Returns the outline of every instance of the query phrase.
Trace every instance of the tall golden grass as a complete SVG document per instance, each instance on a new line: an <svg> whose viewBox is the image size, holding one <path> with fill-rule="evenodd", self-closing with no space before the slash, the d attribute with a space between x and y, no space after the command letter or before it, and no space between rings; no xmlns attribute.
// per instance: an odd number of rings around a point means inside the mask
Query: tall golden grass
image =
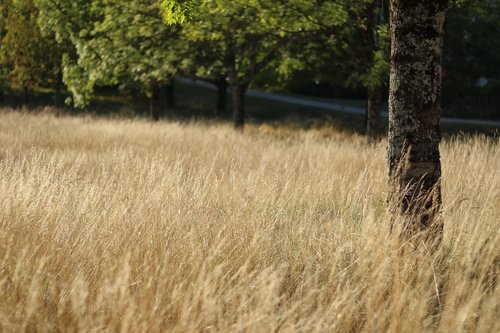
<svg viewBox="0 0 500 333"><path fill-rule="evenodd" d="M500 147L496 140L480 137L448 139L442 145L445 234L441 248L432 251L422 244L412 251L402 251L400 241L390 234L386 203L385 141L375 146L366 144L363 138L327 130L293 131L262 126L249 126L244 133L236 133L229 125L219 124L160 122L155 124L141 120L59 116L49 111L35 114L6 110L0 111L0 332L396 332L500 332L500 298L498 278L500 271Z"/></svg>

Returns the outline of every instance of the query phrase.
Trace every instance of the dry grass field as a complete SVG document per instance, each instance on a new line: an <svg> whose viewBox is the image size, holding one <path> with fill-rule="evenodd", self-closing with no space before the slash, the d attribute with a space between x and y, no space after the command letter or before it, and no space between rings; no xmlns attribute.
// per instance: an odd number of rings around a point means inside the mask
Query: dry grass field
<svg viewBox="0 0 500 333"><path fill-rule="evenodd" d="M385 153L386 141L371 147L363 138L336 132L328 128L305 131L251 125L241 134L225 124L150 122L143 120L61 116L49 111L34 113L5 110L0 112L0 332L500 332L500 147L497 139L483 137L447 139L442 145L445 234L442 246L434 252L422 245L413 251L401 251L401 242L389 233L389 219L385 206L386 188Z"/></svg>

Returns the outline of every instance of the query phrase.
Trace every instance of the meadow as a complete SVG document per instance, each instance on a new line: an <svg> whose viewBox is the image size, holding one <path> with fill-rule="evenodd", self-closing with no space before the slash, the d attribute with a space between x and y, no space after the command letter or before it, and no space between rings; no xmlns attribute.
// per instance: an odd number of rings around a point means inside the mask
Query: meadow
<svg viewBox="0 0 500 333"><path fill-rule="evenodd" d="M386 207L386 140L374 145L361 136L325 126L306 130L260 124L249 125L244 132L236 132L230 125L215 121L162 121L154 123L141 118L70 116L51 110L32 112L4 109L0 111L0 332L500 332L500 150L498 138L482 136L452 136L442 142L443 183L445 232L441 246L435 250L418 243L413 251L402 251L402 241L390 233L390 219Z"/></svg>

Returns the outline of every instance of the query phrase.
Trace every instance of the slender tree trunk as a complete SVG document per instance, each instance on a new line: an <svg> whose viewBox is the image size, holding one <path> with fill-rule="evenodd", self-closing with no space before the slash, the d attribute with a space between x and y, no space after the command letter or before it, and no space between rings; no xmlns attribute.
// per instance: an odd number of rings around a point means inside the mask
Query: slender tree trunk
<svg viewBox="0 0 500 333"><path fill-rule="evenodd" d="M381 137L382 129L381 112L382 98L382 94L380 88L367 88L367 98L366 131L369 142L373 142L377 140Z"/></svg>
<svg viewBox="0 0 500 333"><path fill-rule="evenodd" d="M62 105L61 100L61 87L62 89L60 82L56 83L54 96L53 97L53 102L55 107L61 107Z"/></svg>
<svg viewBox="0 0 500 333"><path fill-rule="evenodd" d="M444 21L447 7L447 0L391 0L391 65L389 107L388 166L390 179L389 206L395 220L402 219L404 235L411 235L418 231L426 231L426 235L436 240L440 240L443 228L441 215L441 170L439 146L440 139L441 63Z"/></svg>
<svg viewBox="0 0 500 333"><path fill-rule="evenodd" d="M216 84L217 88L217 103L216 114L217 116L221 116L225 114L226 108L227 92L228 84L226 79L224 78L219 79Z"/></svg>
<svg viewBox="0 0 500 333"><path fill-rule="evenodd" d="M159 83L153 82L150 85L150 99L149 104L150 114L152 118L154 121L158 121L160 117L159 102L160 88L158 84Z"/></svg>
<svg viewBox="0 0 500 333"><path fill-rule="evenodd" d="M176 104L175 97L175 88L173 80L171 82L166 85L165 90L166 88L166 105L168 109L175 108Z"/></svg>
<svg viewBox="0 0 500 333"><path fill-rule="evenodd" d="M23 87L23 105L24 107L28 107L30 102L29 89L28 87Z"/></svg>
<svg viewBox="0 0 500 333"><path fill-rule="evenodd" d="M3 88L0 88L0 104L4 104L5 101L4 90Z"/></svg>
<svg viewBox="0 0 500 333"><path fill-rule="evenodd" d="M245 114L245 102L246 86L242 84L237 84L232 87L233 97L233 115L234 125L236 129L243 129L245 122L246 115Z"/></svg>
<svg viewBox="0 0 500 333"><path fill-rule="evenodd" d="M377 38L377 34L378 28L382 23L379 10L384 10L380 8L384 4L379 0L375 0L368 3L366 9L366 29L364 35L364 42L365 46L364 50L365 64L367 73L371 72L376 65L376 61L374 52L380 48ZM369 142L374 142L380 138L382 130L381 111L380 109L382 104L382 87L383 85L382 78L371 78L370 81L376 79L380 82L376 83L380 86L375 88L373 82L366 82L367 98L365 124L366 132Z"/></svg>
<svg viewBox="0 0 500 333"><path fill-rule="evenodd" d="M231 55L229 58L229 64L228 68L229 76L229 83L231 87L232 92L233 110L233 117L234 125L236 129L241 130L244 128L246 115L245 114L245 96L248 85L242 82L242 80L238 77L237 70L235 64L235 57Z"/></svg>

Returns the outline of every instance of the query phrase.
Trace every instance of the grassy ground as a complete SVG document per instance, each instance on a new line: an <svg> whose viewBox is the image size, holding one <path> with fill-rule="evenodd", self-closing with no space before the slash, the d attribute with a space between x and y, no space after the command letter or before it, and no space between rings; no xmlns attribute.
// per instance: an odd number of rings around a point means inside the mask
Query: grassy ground
<svg viewBox="0 0 500 333"><path fill-rule="evenodd" d="M390 235L386 207L385 143L367 145L362 137L339 132L329 127L305 131L259 124L249 126L244 133L235 132L228 123L162 121L154 124L143 119L110 119L85 116L71 117L47 111L38 114L4 110L0 112L0 294L0 332L438 332L499 332L500 208L500 149L496 140L482 136L447 139L442 146L445 235L442 247L432 252L421 245L414 251L402 251L398 240Z"/></svg>

